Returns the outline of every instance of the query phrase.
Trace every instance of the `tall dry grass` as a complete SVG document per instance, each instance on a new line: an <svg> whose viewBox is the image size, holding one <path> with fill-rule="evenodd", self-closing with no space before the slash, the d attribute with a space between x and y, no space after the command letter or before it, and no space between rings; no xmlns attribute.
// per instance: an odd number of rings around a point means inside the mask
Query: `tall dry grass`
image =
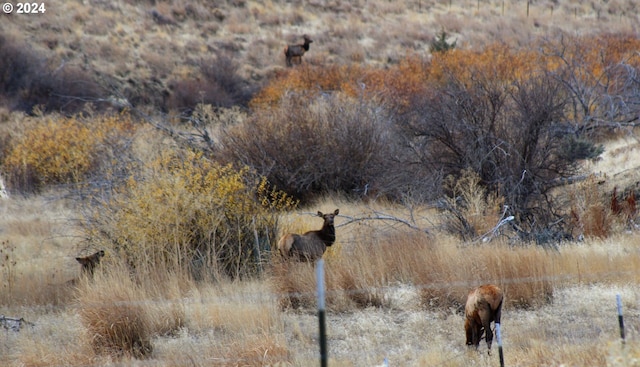
<svg viewBox="0 0 640 367"><path fill-rule="evenodd" d="M271 365L288 361L291 355L284 336L282 315L274 300L267 281L211 284L195 284L188 276L175 274L169 278L160 271L156 274L150 273L148 279L133 281L123 264L110 264L97 269L94 279L82 278L78 281L66 306L49 316L44 308L26 317L36 325L12 336L3 346L7 352L0 360L13 365L43 366L52 365L79 366L119 363L137 365L145 360L153 360L164 366L182 366L205 365L224 366L240 364L250 366ZM48 364L45 353L63 349L66 355L50 359ZM51 337L58 332L65 333L64 337Z"/></svg>
<svg viewBox="0 0 640 367"><path fill-rule="evenodd" d="M336 197L315 203L313 210L329 211L339 207L341 214L336 220L338 241L326 254L328 321L331 364L336 366L377 365L387 357L393 365L495 365L497 357L465 352L460 306L469 288L484 282L495 282L505 289L507 302L503 319L506 356L509 365L529 366L566 364L590 366L627 365L637 357L632 350L616 348L615 293L622 293L628 329L628 346L637 345L640 294L635 290L640 278L637 238L625 233L600 240L589 239L582 243L564 244L552 251L535 245L514 245L501 241L467 246L449 235L438 233L438 217L428 208L394 207L387 203L354 203ZM36 325L4 336L0 364L11 366L151 364L160 366L241 365L253 366L274 365L306 366L317 362L317 331L314 264L283 263L274 257L272 268L263 278L250 281L193 282L187 275L171 274L161 269L133 281L112 253L107 253L92 282L84 279L69 290L70 296L57 302L15 300L2 309L12 316L23 316ZM281 219L284 232L314 229L320 225L308 207ZM417 231L400 222L376 219L376 213L392 214L420 228L428 228L429 233ZM42 262L41 274L52 274L62 264ZM20 272L15 278L17 288L33 284ZM47 255L21 249L37 258ZM18 256L18 267L25 260Z"/></svg>
<svg viewBox="0 0 640 367"><path fill-rule="evenodd" d="M184 326L185 318L184 305L180 302L184 289L192 286L186 277L175 274L164 274L160 271L148 273L148 277L143 280L134 281L123 263L112 263L107 270L98 271L93 279L82 277L79 281L76 289L74 306L87 333L91 336L88 341L96 354L117 357L147 358L153 353L152 338L159 335L171 335Z"/></svg>
<svg viewBox="0 0 640 367"><path fill-rule="evenodd" d="M477 245L462 245L454 238L443 236L432 238L423 234L407 232L379 238L364 238L341 249L340 256L330 257L326 261L328 308L335 312L349 311L370 306L383 307L388 306L387 296L389 289L402 284L410 284L419 290L424 309L455 310L461 311L469 289L480 284L493 283L503 288L506 293L506 308L536 309L553 301L555 289L606 281L637 282L640 278L640 257L609 245L565 244L556 251L533 245L511 245L505 242ZM310 264L290 263L283 262L274 266L274 282L279 294L283 295L282 305L286 307L301 308L312 307L315 303L315 275Z"/></svg>
<svg viewBox="0 0 640 367"><path fill-rule="evenodd" d="M70 220L75 214L65 200L53 200L44 196L35 197L29 199L18 196L0 201L0 307L6 307L4 314L18 306L42 306L46 305L61 306L65 304L72 294L72 289L64 283L78 276L80 266L74 259L80 252L80 247L75 245L79 233Z"/></svg>

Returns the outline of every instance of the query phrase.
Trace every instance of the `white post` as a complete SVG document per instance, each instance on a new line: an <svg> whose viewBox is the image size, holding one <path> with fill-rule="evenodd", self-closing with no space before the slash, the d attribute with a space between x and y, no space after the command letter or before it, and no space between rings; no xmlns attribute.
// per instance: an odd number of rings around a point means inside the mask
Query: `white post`
<svg viewBox="0 0 640 367"><path fill-rule="evenodd" d="M0 175L0 199L8 198L9 196L5 186L3 178Z"/></svg>
<svg viewBox="0 0 640 367"><path fill-rule="evenodd" d="M503 354L502 341L500 323L496 323L495 326L496 337L497 341L499 354L500 364L501 367L504 367L504 358Z"/></svg>
<svg viewBox="0 0 640 367"><path fill-rule="evenodd" d="M621 298L620 294L617 294L616 297L618 316L618 317L620 332L622 343L624 346L625 342L625 335L623 318L622 309L622 305Z"/></svg>

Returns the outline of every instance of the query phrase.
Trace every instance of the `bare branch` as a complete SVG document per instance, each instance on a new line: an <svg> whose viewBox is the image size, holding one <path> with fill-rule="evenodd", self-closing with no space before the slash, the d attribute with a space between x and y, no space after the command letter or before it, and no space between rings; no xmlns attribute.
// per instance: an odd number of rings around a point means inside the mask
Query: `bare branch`
<svg viewBox="0 0 640 367"><path fill-rule="evenodd" d="M348 225L359 222L376 220L389 221L400 223L410 228L410 229L426 233L427 234L431 234L429 230L425 228L421 228L410 222L404 219L391 215L380 212L374 211L374 215L365 217L355 217L343 215L340 215L340 217L348 218L348 221L335 226L339 227Z"/></svg>

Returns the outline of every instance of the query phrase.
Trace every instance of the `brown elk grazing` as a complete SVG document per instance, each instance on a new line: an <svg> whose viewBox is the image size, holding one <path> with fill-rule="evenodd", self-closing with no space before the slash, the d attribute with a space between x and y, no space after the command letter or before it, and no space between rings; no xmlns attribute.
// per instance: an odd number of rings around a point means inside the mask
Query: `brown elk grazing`
<svg viewBox="0 0 640 367"><path fill-rule="evenodd" d="M287 234L281 237L277 245L280 254L286 258L294 258L301 261L314 261L322 257L327 247L334 244L336 237L334 223L334 218L339 212L338 208L332 213L324 214L318 210L317 215L325 220L320 230L313 231L309 231L301 235L297 234Z"/></svg>
<svg viewBox="0 0 640 367"><path fill-rule="evenodd" d="M478 349L483 332L487 334L485 337L490 354L493 337L493 333L490 327L491 322L500 323L503 300L503 291L498 287L492 284L488 284L477 287L469 292L465 308L465 321L466 345L473 346Z"/></svg>
<svg viewBox="0 0 640 367"><path fill-rule="evenodd" d="M286 59L287 66L290 67L293 65L293 58L298 58L298 64L301 64L302 60L302 56L309 50L310 43L314 42L306 35L303 36L304 42L303 44L289 45L285 47L284 52Z"/></svg>
<svg viewBox="0 0 640 367"><path fill-rule="evenodd" d="M104 257L105 253L103 250L101 250L91 255L84 257L78 257L74 258L82 265L82 273L87 275L92 278L94 273L94 270L99 263L101 258Z"/></svg>

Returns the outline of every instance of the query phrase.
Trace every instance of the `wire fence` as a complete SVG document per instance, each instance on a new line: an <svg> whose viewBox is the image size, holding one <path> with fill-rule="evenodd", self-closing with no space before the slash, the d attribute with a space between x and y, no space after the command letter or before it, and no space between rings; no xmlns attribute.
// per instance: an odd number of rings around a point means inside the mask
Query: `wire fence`
<svg viewBox="0 0 640 367"><path fill-rule="evenodd" d="M638 14L634 10L634 6L607 1L586 3L581 1L566 2L531 0L416 0L401 0L394 3L403 4L405 7L419 11L428 11L435 7L453 12L477 13L483 11L492 11L501 15L510 15L517 13L527 16L540 15L552 16L556 14L564 15L569 14L576 18L583 17L599 19L603 15L636 18ZM374 3L373 1L365 0L365 3Z"/></svg>
<svg viewBox="0 0 640 367"><path fill-rule="evenodd" d="M622 345L629 340L633 341L637 339L640 322L640 306L630 307L631 311L623 309L623 300L627 304L635 304L640 298L633 285L629 285L631 294L626 300L619 293L610 299L602 298L605 303L599 304L597 312L610 316L610 325L606 326L593 324L589 314L579 311L569 317L559 330L558 327L548 331L546 337L557 342L575 345L588 344L599 338L603 332L610 341L619 337ZM211 297L187 297L179 299L130 301L114 302L114 306L123 305L167 307L198 305L203 307L214 306L221 309L239 307L245 304L264 305L277 303L281 298L295 296L315 297L320 292L275 292L267 290L254 291L240 290L237 294L217 294ZM343 342L340 338L332 339L333 333L331 329L336 325L336 320L352 316L348 314L334 314L329 307L326 312L327 346L328 359L349 360L359 366L362 361L380 360L379 366L402 365L403 351L394 351L392 346L387 350L378 347L370 349L364 347L356 351L351 350L346 356L344 352L334 352L337 343ZM26 320L22 318L2 316L2 320L10 321L10 327L4 326L5 334L1 339L4 345L0 354L7 353L12 340L19 337L19 333L26 332L36 333L53 326L46 323L58 323L46 317L41 320ZM463 344L462 324L456 325L460 332L451 340L452 346L447 349L446 357L432 363L420 364L427 366L438 366L451 365L457 360L476 358ZM506 334L504 341L506 360L509 361L509 351L528 347L526 342L509 340L510 330L516 324L515 320L532 311L508 309L503 314ZM263 365L264 357L246 357L231 358L227 357L204 357L201 361L215 365ZM323 293L329 298L340 293L352 294L373 292L391 294L406 290L407 285L384 286L347 290L328 290ZM313 309L285 311L282 317L285 322L311 328L314 310ZM417 292L421 289L436 289L456 287L473 287L479 284L474 281L460 281L410 285ZM427 309L399 310L392 308L386 309L367 309L357 311L365 314L370 313L378 317L389 317L395 312L417 312L426 317L431 311ZM626 275L632 272L602 272L590 274L588 279L580 277L581 287L590 287L600 279ZM521 277L523 278L497 279L493 283L507 285L541 280L537 277ZM545 281L560 283L576 279L576 275L544 276ZM136 365L144 366L167 365L163 360L152 358L148 360L136 361ZM72 312L80 306L71 304L57 307L51 307L49 312ZM304 351L301 358L321 360L320 348L315 351ZM256 330L254 335L243 335L258 338L265 336L265 330ZM19 320L24 320L26 324L18 331L14 327ZM497 357L493 356L488 359L490 365L497 365ZM425 345L432 335L425 330ZM184 365L199 365L185 358ZM454 317L451 322L460 323L462 316ZM626 332L623 320L624 310L628 314L624 317L628 326ZM291 335L278 335L284 339L289 340ZM314 331L307 330L308 334L320 333L318 329ZM173 358L172 363L180 363L180 358ZM287 328L283 328L282 333L287 334ZM576 299L574 303L579 304L582 300ZM215 336L202 337L209 338L213 340ZM420 350L413 353L418 355Z"/></svg>

